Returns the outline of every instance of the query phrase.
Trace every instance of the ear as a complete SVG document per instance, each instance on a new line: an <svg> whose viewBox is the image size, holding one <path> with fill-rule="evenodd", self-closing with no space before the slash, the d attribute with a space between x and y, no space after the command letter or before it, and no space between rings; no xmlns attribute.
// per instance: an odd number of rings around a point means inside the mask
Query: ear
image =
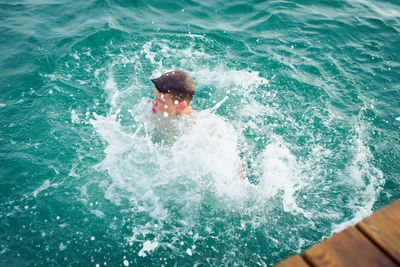
<svg viewBox="0 0 400 267"><path fill-rule="evenodd" d="M186 101L181 101L181 103L180 101L176 107L176 110L179 112L181 112L185 110L187 106Z"/></svg>

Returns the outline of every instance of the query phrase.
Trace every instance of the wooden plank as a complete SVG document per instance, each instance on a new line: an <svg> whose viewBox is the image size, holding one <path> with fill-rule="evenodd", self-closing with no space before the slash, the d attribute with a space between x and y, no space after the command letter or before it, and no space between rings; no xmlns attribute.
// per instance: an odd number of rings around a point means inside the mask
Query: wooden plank
<svg viewBox="0 0 400 267"><path fill-rule="evenodd" d="M302 257L296 254L277 264L275 267L309 267L309 265L304 261Z"/></svg>
<svg viewBox="0 0 400 267"><path fill-rule="evenodd" d="M306 251L303 256L312 266L347 266L351 267L358 266L399 266L394 262L378 248L373 245L363 234L358 231L355 227L352 226L347 228L343 231L337 234Z"/></svg>
<svg viewBox="0 0 400 267"><path fill-rule="evenodd" d="M384 251L391 257L400 265L400 199L394 202L378 211L369 217L358 223L356 227L370 239L379 247Z"/></svg>

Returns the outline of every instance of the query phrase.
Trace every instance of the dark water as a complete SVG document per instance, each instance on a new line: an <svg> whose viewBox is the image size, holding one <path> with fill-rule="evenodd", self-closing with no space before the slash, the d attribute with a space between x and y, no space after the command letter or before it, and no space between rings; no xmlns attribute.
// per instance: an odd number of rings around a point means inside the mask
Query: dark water
<svg viewBox="0 0 400 267"><path fill-rule="evenodd" d="M0 1L0 89L1 150L0 165L0 266L106 265L249 266L272 265L294 253L299 253L347 226L355 223L399 197L400 149L400 4L395 1L168 1ZM200 111L193 119L166 118L162 127L150 111L153 88L149 79L173 69L187 70L193 77L198 88L192 106ZM240 181L237 168L245 164L248 181ZM162 129L166 125L175 131L165 133Z"/></svg>

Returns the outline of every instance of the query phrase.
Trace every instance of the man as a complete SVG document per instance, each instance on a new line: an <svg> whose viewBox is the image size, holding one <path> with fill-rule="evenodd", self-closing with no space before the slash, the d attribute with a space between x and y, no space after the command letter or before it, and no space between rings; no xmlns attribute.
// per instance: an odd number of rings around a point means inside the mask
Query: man
<svg viewBox="0 0 400 267"><path fill-rule="evenodd" d="M151 80L155 86L154 98L152 102L152 112L159 114L164 114L165 117L174 115L178 115L191 114L193 111L190 106L190 103L196 90L194 82L191 76L187 72L176 70L178 71L172 71L165 73L159 77Z"/></svg>
<svg viewBox="0 0 400 267"><path fill-rule="evenodd" d="M152 102L152 112L158 114L164 114L165 117L177 115L178 116L192 113L195 111L191 109L190 104L196 90L194 82L191 76L187 72L176 70L178 71L172 71L165 73L158 78L151 80L155 86L154 98ZM238 169L238 174L242 180L246 180L245 173L245 166L243 162Z"/></svg>

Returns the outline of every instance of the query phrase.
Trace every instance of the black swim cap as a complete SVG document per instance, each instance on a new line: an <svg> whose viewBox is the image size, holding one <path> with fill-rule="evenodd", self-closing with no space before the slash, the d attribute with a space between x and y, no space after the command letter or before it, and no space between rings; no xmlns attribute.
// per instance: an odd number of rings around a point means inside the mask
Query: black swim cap
<svg viewBox="0 0 400 267"><path fill-rule="evenodd" d="M175 70L177 71L172 71L165 73L159 77L151 80L154 84L157 89L160 93L170 93L180 99L187 99L191 100L196 90L194 82L191 76L187 73L183 71Z"/></svg>

